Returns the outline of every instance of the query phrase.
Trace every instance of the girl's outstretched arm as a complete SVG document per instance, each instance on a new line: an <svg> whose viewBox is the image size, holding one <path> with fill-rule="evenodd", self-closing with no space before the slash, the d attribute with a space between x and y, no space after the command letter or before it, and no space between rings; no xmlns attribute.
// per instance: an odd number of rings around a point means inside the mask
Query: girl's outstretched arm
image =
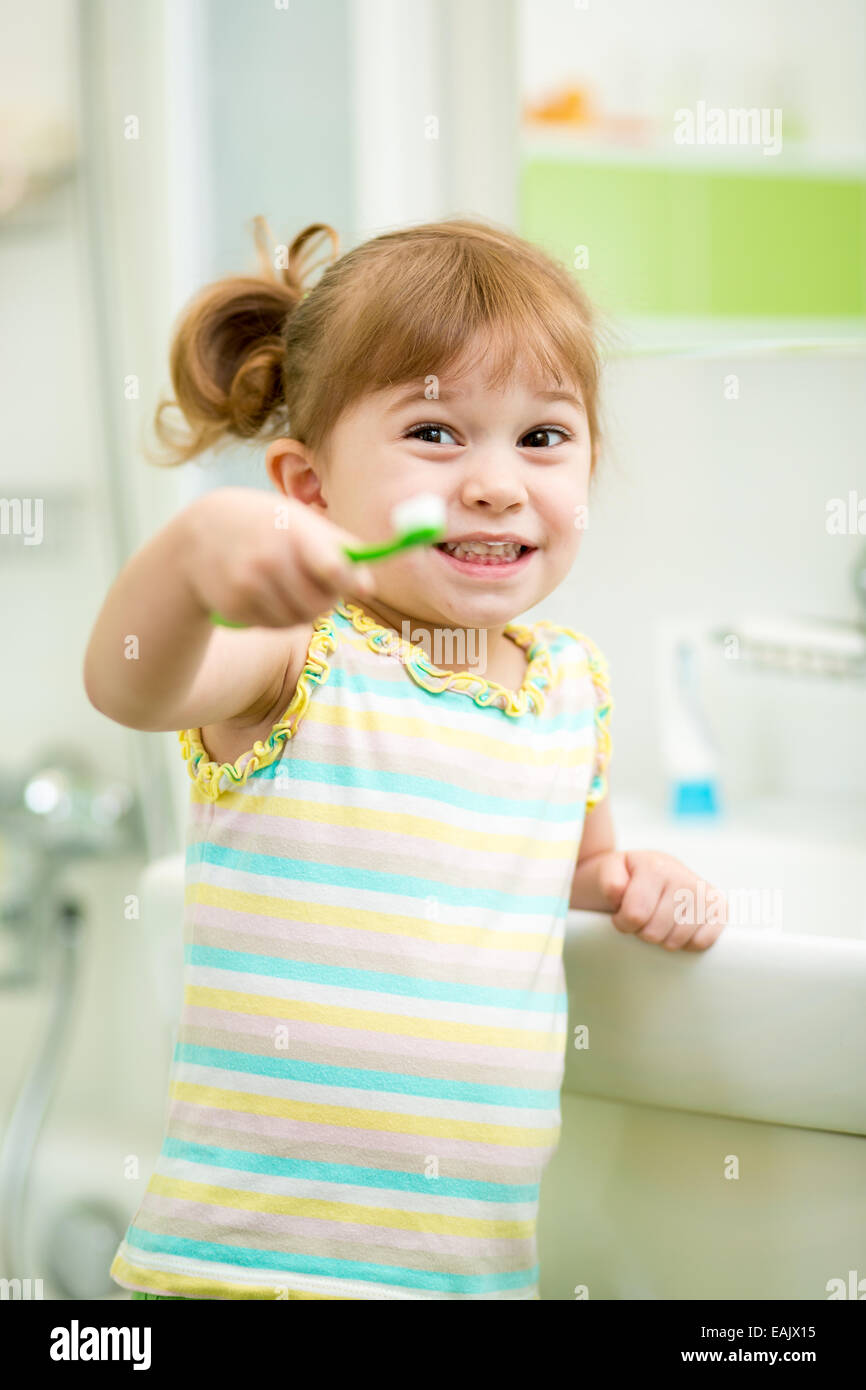
<svg viewBox="0 0 866 1390"><path fill-rule="evenodd" d="M231 487L216 489L190 503L131 558L113 584L91 635L84 662L84 685L92 705L117 722L141 730L182 730L235 720L276 700L304 626L366 580L371 593L375 583L366 566L353 566L344 549L364 542L302 502L268 490ZM239 629L213 626L214 611L243 626Z"/></svg>
<svg viewBox="0 0 866 1390"><path fill-rule="evenodd" d="M132 556L113 582L92 630L83 664L84 687L91 704L110 719L125 726L148 731L170 731L216 723L241 715L275 686L286 668L286 630L257 628L241 631L214 626L188 578L188 561L196 519L197 500L174 517Z"/></svg>

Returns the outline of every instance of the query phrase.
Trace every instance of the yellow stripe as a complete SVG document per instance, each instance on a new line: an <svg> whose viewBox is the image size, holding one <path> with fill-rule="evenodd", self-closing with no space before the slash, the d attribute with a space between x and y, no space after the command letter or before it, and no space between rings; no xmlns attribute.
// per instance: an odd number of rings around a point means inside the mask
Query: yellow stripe
<svg viewBox="0 0 866 1390"><path fill-rule="evenodd" d="M270 896L197 881L185 885L185 900L187 904L197 903L266 917L291 919L315 925L334 926L412 939L482 948L558 956L562 948L562 930L542 940L539 934L516 931L501 932L490 928L446 924L408 916L374 911L357 907L346 907Z"/></svg>
<svg viewBox="0 0 866 1390"><path fill-rule="evenodd" d="M341 1127L349 1129L421 1136L432 1140L454 1138L483 1143L533 1149L554 1144L560 1130L560 1124L534 1129L472 1121L451 1120L440 1116L419 1116L398 1112L370 1110L300 1101L248 1092L234 1091L174 1080L170 1086L170 1095L173 1099L204 1107Z"/></svg>
<svg viewBox="0 0 866 1390"><path fill-rule="evenodd" d="M339 728L402 735L430 745L440 744L445 748L483 754L502 762L519 765L524 768L548 767L554 765L572 768L587 762L594 753L594 741L584 747L565 749L557 745L544 749L519 744L513 745L485 734L480 729L460 730L417 717L384 712L374 709L360 709L345 705L332 705L313 701L304 715L305 721Z"/></svg>
<svg viewBox="0 0 866 1390"><path fill-rule="evenodd" d="M143 1293L167 1290L176 1295L202 1299L274 1299L278 1302L280 1298L337 1301L358 1301L333 1295L316 1294L289 1289L276 1282L278 1275L275 1271L270 1278L275 1282L255 1286L235 1283L230 1280L159 1272L132 1264L118 1253L109 1269L110 1277L120 1284L136 1285ZM267 1273L263 1273L262 1280L268 1279Z"/></svg>
<svg viewBox="0 0 866 1390"><path fill-rule="evenodd" d="M261 796L237 792L231 809L250 814L264 814L299 820L307 823L347 827L403 835L486 852L501 853L533 860L568 859L577 851L576 836L558 840L547 837L545 822L540 822L541 839L533 839L530 835L476 831L433 818L396 811L280 796L274 783L275 791Z"/></svg>
<svg viewBox="0 0 866 1390"><path fill-rule="evenodd" d="M554 1054L561 1049L566 1036L566 1031L554 1033L524 1029L471 1024L370 1011L299 1000L188 985L184 992L184 1006L210 1007L236 1013L291 1019L374 1033L513 1048Z"/></svg>
<svg viewBox="0 0 866 1390"><path fill-rule="evenodd" d="M408 1231L423 1230L425 1236L430 1234L504 1239L529 1238L536 1224L532 1219L525 1221L448 1216L425 1211L417 1212L390 1207L372 1207L361 1204L288 1195L273 1194L192 1182L155 1173L148 1184L147 1192L171 1199L179 1199L242 1211L313 1218L343 1223L385 1227ZM435 1179L430 1179L431 1192L435 1191Z"/></svg>

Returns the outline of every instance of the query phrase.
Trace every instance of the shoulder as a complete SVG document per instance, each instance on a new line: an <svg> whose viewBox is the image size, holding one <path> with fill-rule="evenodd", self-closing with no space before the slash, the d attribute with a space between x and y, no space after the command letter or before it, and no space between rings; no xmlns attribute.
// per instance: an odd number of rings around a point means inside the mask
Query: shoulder
<svg viewBox="0 0 866 1390"><path fill-rule="evenodd" d="M561 653L563 647L576 654L579 671L577 677L582 692L579 698L586 709L592 710L594 750L586 808L589 812L606 796L608 788L608 766L612 755L611 718L614 702L611 695L608 661L598 644L587 634L567 626L545 622L539 627L542 632L550 631L552 639L560 648L560 663L568 664L569 658Z"/></svg>
<svg viewBox="0 0 866 1390"><path fill-rule="evenodd" d="M588 634L542 618L534 626L542 640L546 643L552 652L560 653L573 653L587 664L594 680L600 679L609 680L609 666L606 656L599 646Z"/></svg>
<svg viewBox="0 0 866 1390"><path fill-rule="evenodd" d="M541 620L535 625L539 635L546 644L551 654L551 664L558 673L558 680L576 684L581 692L580 701L595 707L595 718L598 731L602 736L608 729L614 703L611 693L611 678L608 660L601 648L588 634L547 620Z"/></svg>

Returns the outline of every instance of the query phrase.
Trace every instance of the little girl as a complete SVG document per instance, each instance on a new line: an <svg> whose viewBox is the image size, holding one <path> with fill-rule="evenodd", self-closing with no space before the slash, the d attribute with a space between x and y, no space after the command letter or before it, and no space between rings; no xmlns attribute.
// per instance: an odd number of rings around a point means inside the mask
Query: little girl
<svg viewBox="0 0 866 1390"><path fill-rule="evenodd" d="M598 448L598 358L591 307L570 273L525 240L475 220L451 220L384 234L338 257L334 230L314 223L273 259L257 218L261 273L209 285L182 314L170 353L173 391L190 431L180 442L157 411L157 435L180 463L231 437L267 442L267 472L277 492L220 488L189 504L130 560L111 588L90 638L83 675L89 700L110 719L139 730L176 730L191 779L186 864L184 1004L172 1066L167 1126L156 1170L110 1267L113 1280L137 1296L212 1299L538 1299L536 1219L541 1173L557 1145L568 1016L561 946L568 907L611 912L613 927L672 949L706 950L724 923L674 911L677 892L696 893L698 878L677 861L655 851L616 851L607 795L611 702L606 661L589 636L549 621L514 621L563 582L577 554ZM392 506L419 493L437 493L447 509L444 539L368 567L352 565L342 547L388 540ZM325 233L335 256L313 288L303 288L309 248Z"/></svg>

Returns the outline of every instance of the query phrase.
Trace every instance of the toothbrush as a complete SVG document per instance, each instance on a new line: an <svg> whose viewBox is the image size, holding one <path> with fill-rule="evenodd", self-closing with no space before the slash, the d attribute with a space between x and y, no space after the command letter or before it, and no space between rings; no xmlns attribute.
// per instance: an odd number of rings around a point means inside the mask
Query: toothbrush
<svg viewBox="0 0 866 1390"><path fill-rule="evenodd" d="M391 523L396 533L395 537L386 544L355 549L344 546L345 553L355 562L365 562L385 558L417 544L431 543L444 532L446 519L444 503L439 495L422 493L409 498L394 506L391 512Z"/></svg>
<svg viewBox="0 0 866 1390"><path fill-rule="evenodd" d="M445 505L442 498L435 494L421 493L407 499L392 508L390 519L395 534L388 543L357 548L342 546L344 552L355 564L383 559L416 545L432 543L444 532L446 521ZM213 611L209 617L214 624L242 629L246 624L234 622L222 617Z"/></svg>

